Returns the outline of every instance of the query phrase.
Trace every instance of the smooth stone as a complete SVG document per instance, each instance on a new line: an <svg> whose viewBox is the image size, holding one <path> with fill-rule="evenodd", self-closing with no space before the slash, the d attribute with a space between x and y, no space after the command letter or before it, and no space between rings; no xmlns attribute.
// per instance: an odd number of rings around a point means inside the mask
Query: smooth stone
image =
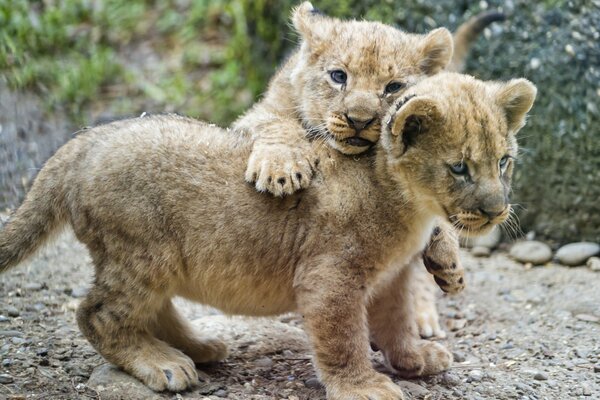
<svg viewBox="0 0 600 400"><path fill-rule="evenodd" d="M541 372L537 372L533 377L534 379L540 381L544 381L548 380L548 376Z"/></svg>
<svg viewBox="0 0 600 400"><path fill-rule="evenodd" d="M308 378L304 383L307 388L317 389L321 389L323 386L321 382L315 377L310 377L312 378Z"/></svg>
<svg viewBox="0 0 600 400"><path fill-rule="evenodd" d="M10 306L6 308L6 312L8 316L13 317L17 317L20 315L20 311L15 307L14 306Z"/></svg>
<svg viewBox="0 0 600 400"><path fill-rule="evenodd" d="M587 267L593 271L600 271L600 258L598 257L590 257L586 263Z"/></svg>
<svg viewBox="0 0 600 400"><path fill-rule="evenodd" d="M486 257L490 256L491 252L491 248L486 247L482 246L474 246L471 250L471 254L476 257Z"/></svg>
<svg viewBox="0 0 600 400"><path fill-rule="evenodd" d="M482 371L478 370L473 370L468 373L467 383L468 382L478 382L482 380L483 379L483 375Z"/></svg>
<svg viewBox="0 0 600 400"><path fill-rule="evenodd" d="M94 369L86 385L97 391L100 398L107 400L120 400L124 399L133 400L159 400L163 397L153 391L137 379L109 364L104 364Z"/></svg>
<svg viewBox="0 0 600 400"><path fill-rule="evenodd" d="M556 258L564 265L571 266L583 265L591 257L600 253L600 245L589 242L579 242L565 245L560 248L559 249L556 254Z"/></svg>
<svg viewBox="0 0 600 400"><path fill-rule="evenodd" d="M255 361L254 364L256 367L263 368L271 368L273 365L273 360L267 357L263 357Z"/></svg>
<svg viewBox="0 0 600 400"><path fill-rule="evenodd" d="M529 263L537 265L543 264L550 261L552 258L552 250L547 244L537 241L522 241L514 244L510 250L510 256L516 260L523 263Z"/></svg>
<svg viewBox="0 0 600 400"><path fill-rule="evenodd" d="M3 384L9 384L13 382L14 382L14 377L8 374L0 374L0 383Z"/></svg>
<svg viewBox="0 0 600 400"><path fill-rule="evenodd" d="M0 337L22 337L23 335L23 333L19 331L13 330L3 330L5 331L0 331Z"/></svg>

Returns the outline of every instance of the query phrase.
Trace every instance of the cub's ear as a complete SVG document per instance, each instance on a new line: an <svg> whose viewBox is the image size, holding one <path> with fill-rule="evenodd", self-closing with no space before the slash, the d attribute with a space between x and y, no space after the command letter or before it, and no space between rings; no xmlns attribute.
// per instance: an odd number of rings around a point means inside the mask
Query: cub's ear
<svg viewBox="0 0 600 400"><path fill-rule="evenodd" d="M443 122L443 115L441 111L441 105L434 99L429 97L412 95L400 100L392 109L396 110L388 120L387 127L389 131L388 135L383 135L384 139L384 145L394 152L396 156L402 155L408 148L416 143L418 136L428 131L434 125Z"/></svg>
<svg viewBox="0 0 600 400"><path fill-rule="evenodd" d="M497 93L497 101L504 111L506 116L509 131L515 133L525 125L526 115L528 111L532 108L537 92L536 86L526 79L513 79L502 85Z"/></svg>
<svg viewBox="0 0 600 400"><path fill-rule="evenodd" d="M427 34L423 40L421 51L422 58L419 64L421 71L427 75L433 75L446 68L450 62L453 55L454 43L452 35L446 28L438 28Z"/></svg>
<svg viewBox="0 0 600 400"><path fill-rule="evenodd" d="M331 35L331 19L324 15L309 2L303 2L292 11L292 22L296 30L309 45L317 45L323 43L328 40Z"/></svg>

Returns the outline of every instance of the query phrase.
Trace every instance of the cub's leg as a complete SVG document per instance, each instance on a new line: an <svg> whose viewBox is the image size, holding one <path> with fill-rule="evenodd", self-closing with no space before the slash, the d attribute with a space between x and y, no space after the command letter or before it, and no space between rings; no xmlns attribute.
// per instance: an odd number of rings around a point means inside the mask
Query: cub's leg
<svg viewBox="0 0 600 400"><path fill-rule="evenodd" d="M146 263L132 263L132 257L119 260L126 264L117 263L110 259L97 264L97 275L95 284L77 311L77 321L82 332L98 352L109 361L132 375L154 390L182 391L197 383L198 379L193 360L180 351L175 349L153 335L151 328L155 324L158 313L168 299L164 289L170 287L160 274L159 266ZM153 260L152 256L147 254L144 259ZM96 256L95 261L104 259Z"/></svg>
<svg viewBox="0 0 600 400"><path fill-rule="evenodd" d="M381 350L385 358L386 366L393 372L404 377L414 377L435 374L450 368L452 357L449 351L443 346L434 342L420 339L417 328L414 307L414 294L412 290L413 280L412 270L411 266L406 266L396 277L388 282L376 292L368 308L371 339L376 347Z"/></svg>
<svg viewBox="0 0 600 400"><path fill-rule="evenodd" d="M412 292L414 293L414 306L418 331L421 337L426 338L432 337L445 338L447 333L441 327L439 321L439 316L436 304L436 292L438 288L431 275L428 273L420 260L416 260L408 266L413 269L414 285Z"/></svg>
<svg viewBox="0 0 600 400"><path fill-rule="evenodd" d="M375 371L368 356L369 344L366 309L366 294L364 272L346 261L321 258L312 264L299 267L295 279L295 289L298 308L304 318L305 326L313 347L317 371L326 389L328 400L394 400L403 399L402 390L387 376Z"/></svg>
<svg viewBox="0 0 600 400"><path fill-rule="evenodd" d="M227 355L227 347L223 342L215 338L202 338L198 336L190 325L174 306L171 300L167 300L159 312L155 322L154 331L157 337L183 352L187 355L196 363L205 363L223 360Z"/></svg>
<svg viewBox="0 0 600 400"><path fill-rule="evenodd" d="M457 293L463 290L465 286L464 277L464 270L460 258L458 238L457 234L451 226L447 224L441 224L434 230L429 243L423 254L423 261L427 270L434 276L434 280L443 291L452 294Z"/></svg>

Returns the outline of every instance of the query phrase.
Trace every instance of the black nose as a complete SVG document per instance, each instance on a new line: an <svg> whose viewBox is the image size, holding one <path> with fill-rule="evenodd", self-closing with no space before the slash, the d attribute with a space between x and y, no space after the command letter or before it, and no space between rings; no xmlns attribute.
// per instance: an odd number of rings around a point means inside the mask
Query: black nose
<svg viewBox="0 0 600 400"><path fill-rule="evenodd" d="M500 208L502 209L487 209L479 208L479 212L486 216L491 220L497 217L502 214L505 208L505 207Z"/></svg>
<svg viewBox="0 0 600 400"><path fill-rule="evenodd" d="M348 115L346 115L346 117L350 126L356 130L357 132L362 130L369 126L375 119L376 118L372 118L367 120L362 120L357 118L353 118Z"/></svg>

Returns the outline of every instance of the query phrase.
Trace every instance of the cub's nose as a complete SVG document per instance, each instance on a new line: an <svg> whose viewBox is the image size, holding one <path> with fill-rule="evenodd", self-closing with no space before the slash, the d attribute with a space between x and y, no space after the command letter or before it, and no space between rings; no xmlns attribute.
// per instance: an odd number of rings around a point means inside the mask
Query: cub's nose
<svg viewBox="0 0 600 400"><path fill-rule="evenodd" d="M346 114L346 118L349 124L352 128L356 130L357 133L361 131L367 127L372 124L375 119L376 118L368 118L353 116Z"/></svg>

